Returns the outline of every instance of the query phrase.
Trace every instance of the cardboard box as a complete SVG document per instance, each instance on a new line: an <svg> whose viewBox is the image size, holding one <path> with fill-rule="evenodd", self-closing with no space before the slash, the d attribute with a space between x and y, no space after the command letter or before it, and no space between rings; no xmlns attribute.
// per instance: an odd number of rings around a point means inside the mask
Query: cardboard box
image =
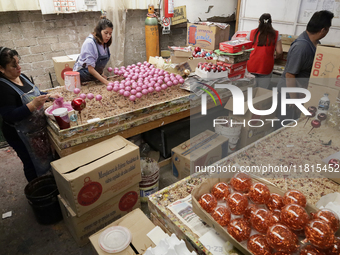
<svg viewBox="0 0 340 255"><path fill-rule="evenodd" d="M129 212L137 208L140 208L139 189L139 185L138 183L133 186L121 192L117 195L88 212L79 217L76 214L63 198L58 194L58 198L61 209L63 216L64 221L71 234L77 243L78 245L82 246L89 242L89 237L98 231L114 221L120 218Z"/></svg>
<svg viewBox="0 0 340 255"><path fill-rule="evenodd" d="M252 47L253 42L251 41L245 41L233 40L235 41L231 41L221 42L219 45L219 50L224 52L231 53L235 53L249 49L253 48Z"/></svg>
<svg viewBox="0 0 340 255"><path fill-rule="evenodd" d="M181 179L190 175L190 174L195 172L195 167L197 166L201 167L208 166L217 161L227 156L228 154L228 138L217 134L209 130L206 130L198 135L172 149L172 165L173 175Z"/></svg>
<svg viewBox="0 0 340 255"><path fill-rule="evenodd" d="M210 72L203 70L200 68L196 67L195 70L195 74L201 78L206 79L216 79L226 77L228 76L228 70L219 72L217 70L216 72L210 71Z"/></svg>
<svg viewBox="0 0 340 255"><path fill-rule="evenodd" d="M186 7L185 5L183 6L175 7L174 10L174 15L171 19L171 25L176 25L182 23L186 23L187 21L186 11Z"/></svg>
<svg viewBox="0 0 340 255"><path fill-rule="evenodd" d="M328 87L340 90L340 48L338 47L318 45L317 48L314 60L310 78L309 82L314 84Z"/></svg>
<svg viewBox="0 0 340 255"><path fill-rule="evenodd" d="M155 226L145 215L140 209L136 209L118 220L107 226L107 227L92 235L90 238L91 243L98 255L107 255L108 253L102 250L99 245L99 238L101 233L106 229L113 226L121 226L125 227L129 229L132 235L132 240L131 244L135 247L139 254L143 254L148 247L155 247L154 243L151 240L146 234L150 232ZM130 246L129 246L124 250L120 252L114 254L118 255L127 255L136 254Z"/></svg>
<svg viewBox="0 0 340 255"><path fill-rule="evenodd" d="M207 60L203 58L191 58L181 57L171 56L171 63L178 64L186 62L188 62L189 65L192 72L194 72L196 68L198 65L198 63L203 62L201 63L207 62L215 64L217 63L217 60Z"/></svg>
<svg viewBox="0 0 340 255"><path fill-rule="evenodd" d="M340 98L340 90L328 87L316 85L309 82L308 89L311 93L311 98L308 102L304 104L304 107L307 108L310 106L314 106L318 108L319 102L319 101L324 95L326 92L328 95L329 100L330 98L330 105L334 104L336 102L337 98Z"/></svg>
<svg viewBox="0 0 340 255"><path fill-rule="evenodd" d="M139 147L120 136L116 136L102 142L52 162L51 164L59 192L61 196L78 216L82 215L118 194L123 190L141 181L141 176Z"/></svg>
<svg viewBox="0 0 340 255"><path fill-rule="evenodd" d="M280 33L281 39L281 41L283 45L292 45L290 44L296 40L299 37L295 35L281 34Z"/></svg>
<svg viewBox="0 0 340 255"><path fill-rule="evenodd" d="M229 37L230 27L228 24L228 28L222 29L217 26L211 26L188 23L187 26L187 45L192 45L190 46L198 47L196 46L209 50L214 50L219 48L219 43L225 41L229 40Z"/></svg>
<svg viewBox="0 0 340 255"><path fill-rule="evenodd" d="M73 69L74 63L75 65L76 60L73 60L67 56L63 56L59 57L52 57L53 62L54 66L55 73L57 78L57 80L60 86L64 86L65 85L64 80L64 72L68 71L72 71Z"/></svg>
<svg viewBox="0 0 340 255"><path fill-rule="evenodd" d="M229 71L229 75L232 75L239 72L244 71L246 70L247 62L248 61L244 61L239 63L233 64L227 63L223 63L223 65L227 67Z"/></svg>
<svg viewBox="0 0 340 255"><path fill-rule="evenodd" d="M185 51L177 50L173 50L174 56L177 57L188 58L192 57L193 51Z"/></svg>
<svg viewBox="0 0 340 255"><path fill-rule="evenodd" d="M272 123L271 121L265 121L265 119L276 119L276 111L268 116L259 116L254 114L249 110L248 106L247 97L247 93L245 93L244 98L245 102L244 103L245 115L233 115L233 98L231 97L228 101L224 108L230 110L229 117L235 118L239 120L238 122L244 122L244 126L242 128L240 138L238 142L238 148L242 148L263 137L273 131L275 128L271 127ZM272 91L267 89L261 88L255 88L252 95L254 108L260 110L267 110L271 108L272 104ZM263 121L263 126L261 126L261 122L252 121L250 124L253 126L260 126L258 127L251 127L247 124L249 120L255 120L257 119Z"/></svg>
<svg viewBox="0 0 340 255"><path fill-rule="evenodd" d="M201 196L206 193L210 193L212 187L216 184L220 182L225 182L229 184L230 178L223 178L224 174L217 174L216 175L206 179L204 182L194 188L191 194L192 198L193 211L205 222L220 234L223 239L228 241L243 254L248 255L253 255L246 247L246 242L240 243L235 239L227 232L227 228L223 227L216 222L211 215L204 210L202 208L199 204L198 201ZM253 183L260 182L266 184L269 189L271 193L276 193L282 196L286 192L274 186L269 182L262 178L256 178L258 179L253 179ZM308 213L315 212L318 210L316 207L308 203L305 208Z"/></svg>

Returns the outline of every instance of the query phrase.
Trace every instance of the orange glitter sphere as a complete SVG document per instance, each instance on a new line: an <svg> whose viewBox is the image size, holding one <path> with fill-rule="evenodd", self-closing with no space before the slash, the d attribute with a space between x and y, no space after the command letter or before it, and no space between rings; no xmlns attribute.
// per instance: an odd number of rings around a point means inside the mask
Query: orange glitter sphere
<svg viewBox="0 0 340 255"><path fill-rule="evenodd" d="M314 214L312 214L314 219L319 219L325 221L331 228L334 233L338 231L340 223L339 218L337 214L331 210L325 208L320 210Z"/></svg>
<svg viewBox="0 0 340 255"><path fill-rule="evenodd" d="M283 197L280 195L275 193L271 193L268 202L266 204L267 208L271 211L275 210L276 209L281 210L281 209L284 205L283 201Z"/></svg>
<svg viewBox="0 0 340 255"><path fill-rule="evenodd" d="M268 201L270 197L270 191L268 187L265 184L261 183L254 183L250 188L250 190L248 194L251 201L257 204L266 204Z"/></svg>
<svg viewBox="0 0 340 255"><path fill-rule="evenodd" d="M269 227L273 225L277 224L281 222L280 217L280 211L278 210L274 210L276 211L270 211L268 212L269 216L269 221L268 225Z"/></svg>
<svg viewBox="0 0 340 255"><path fill-rule="evenodd" d="M248 174L244 173L238 173L233 176L230 182L230 183L234 190L238 191L239 192L248 192L252 184L252 180L250 176Z"/></svg>
<svg viewBox="0 0 340 255"><path fill-rule="evenodd" d="M248 220L246 221L250 221L251 217L252 214L258 209L259 209L257 205L255 204L249 204L245 211L243 215L243 219Z"/></svg>
<svg viewBox="0 0 340 255"><path fill-rule="evenodd" d="M200 197L199 201L198 201L202 208L209 213L210 213L215 209L217 205L217 201L215 197L212 195L208 193L205 194L204 194Z"/></svg>
<svg viewBox="0 0 340 255"><path fill-rule="evenodd" d="M260 208L261 209L256 210L251 216L251 221L250 219L251 225L252 227L260 233L265 234L268 229L270 221L270 215L268 210Z"/></svg>
<svg viewBox="0 0 340 255"><path fill-rule="evenodd" d="M227 199L227 198L230 193L230 187L224 182L220 182L216 184L212 187L211 194L215 196L217 200L223 199Z"/></svg>
<svg viewBox="0 0 340 255"><path fill-rule="evenodd" d="M298 246L298 239L296 235L287 227L281 224L277 224L270 227L269 228L267 232L266 238L269 245L274 249L278 251L285 252L289 254L293 253L297 250Z"/></svg>
<svg viewBox="0 0 340 255"><path fill-rule="evenodd" d="M309 244L305 245L300 249L300 251L299 255L325 255L325 253L324 253L315 247Z"/></svg>
<svg viewBox="0 0 340 255"><path fill-rule="evenodd" d="M213 211L212 216L216 222L220 224L221 226L225 226L229 225L231 218L231 213L229 209L227 207L223 206L219 206Z"/></svg>
<svg viewBox="0 0 340 255"><path fill-rule="evenodd" d="M227 228L229 234L239 242L246 240L249 238L251 230L251 228L248 222L243 219L239 218L235 218L237 219L232 220Z"/></svg>
<svg viewBox="0 0 340 255"><path fill-rule="evenodd" d="M330 227L329 228L328 224L323 221L316 219L318 220L312 220L305 228L305 232L306 238L310 243L318 248L323 249L327 249L331 248L333 244L335 239L334 234Z"/></svg>
<svg viewBox="0 0 340 255"><path fill-rule="evenodd" d="M280 218L282 223L287 226L291 229L295 231L303 230L306 225L308 224L309 218L309 217L306 211L302 206L295 204L289 204L282 208Z"/></svg>
<svg viewBox="0 0 340 255"><path fill-rule="evenodd" d="M272 255L292 255L290 253L280 252L276 252Z"/></svg>
<svg viewBox="0 0 340 255"><path fill-rule="evenodd" d="M300 191L296 190L289 190L284 194L283 201L284 205L293 204L297 204L303 207L305 207L307 203L306 198Z"/></svg>
<svg viewBox="0 0 340 255"><path fill-rule="evenodd" d="M265 236L260 234L256 234L252 236L251 236L248 241L247 244L247 249L255 255L271 255L272 253L272 249L267 242Z"/></svg>
<svg viewBox="0 0 340 255"><path fill-rule="evenodd" d="M229 207L231 212L236 215L243 215L248 205L248 200L246 196L240 193L236 192L231 194L230 194L227 199L227 203Z"/></svg>
<svg viewBox="0 0 340 255"><path fill-rule="evenodd" d="M335 237L335 238L334 242L330 248L325 251L326 253L326 255L339 255L340 253L340 237Z"/></svg>

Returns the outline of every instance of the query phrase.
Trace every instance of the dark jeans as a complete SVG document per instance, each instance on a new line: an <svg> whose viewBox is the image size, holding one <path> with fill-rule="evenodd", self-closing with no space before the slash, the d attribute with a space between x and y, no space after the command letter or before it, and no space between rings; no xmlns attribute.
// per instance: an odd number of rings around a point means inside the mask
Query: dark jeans
<svg viewBox="0 0 340 255"><path fill-rule="evenodd" d="M278 92L278 104L277 108L276 117L281 121L279 122L275 122L275 129L278 129L282 127L281 122L286 119L291 119L295 120L299 118L301 114L297 114L294 108L290 107L288 106L290 105L286 105L286 115L281 115L281 92ZM286 121L285 120L284 125L288 125L289 123L290 122ZM287 94L287 95L289 99L289 94Z"/></svg>
<svg viewBox="0 0 340 255"><path fill-rule="evenodd" d="M25 145L24 144L21 140L11 141L12 140L7 140L8 144L15 150L18 156L21 160L23 164L24 168L24 173L27 180L29 182L38 177L37 176L37 175L33 164Z"/></svg>

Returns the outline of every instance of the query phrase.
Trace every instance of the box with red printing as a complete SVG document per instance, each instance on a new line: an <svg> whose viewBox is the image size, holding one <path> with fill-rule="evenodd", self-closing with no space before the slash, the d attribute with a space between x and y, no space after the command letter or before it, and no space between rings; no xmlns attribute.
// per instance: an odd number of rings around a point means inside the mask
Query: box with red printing
<svg viewBox="0 0 340 255"><path fill-rule="evenodd" d="M229 75L232 75L238 73L242 71L245 71L247 63L247 61L244 61L239 63L233 64L223 63L224 66L228 68L229 72Z"/></svg>
<svg viewBox="0 0 340 255"><path fill-rule="evenodd" d="M228 78L233 81L244 78L245 74L245 70L241 70L243 71L235 72L234 74L230 74L229 73Z"/></svg>
<svg viewBox="0 0 340 255"><path fill-rule="evenodd" d="M235 53L252 48L252 41L248 41L232 40L234 41L229 41L223 42L219 44L219 49L224 52L233 53Z"/></svg>

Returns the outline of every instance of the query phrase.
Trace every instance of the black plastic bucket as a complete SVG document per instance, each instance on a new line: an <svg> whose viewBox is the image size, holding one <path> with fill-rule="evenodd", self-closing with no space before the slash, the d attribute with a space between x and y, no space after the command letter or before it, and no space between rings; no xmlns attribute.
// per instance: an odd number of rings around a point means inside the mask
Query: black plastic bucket
<svg viewBox="0 0 340 255"><path fill-rule="evenodd" d="M56 183L53 176L47 175L45 176L39 177L33 180L27 184L24 191L28 202L31 206L38 223L45 225L56 223L62 219L62 215L59 203L57 197L59 193Z"/></svg>

